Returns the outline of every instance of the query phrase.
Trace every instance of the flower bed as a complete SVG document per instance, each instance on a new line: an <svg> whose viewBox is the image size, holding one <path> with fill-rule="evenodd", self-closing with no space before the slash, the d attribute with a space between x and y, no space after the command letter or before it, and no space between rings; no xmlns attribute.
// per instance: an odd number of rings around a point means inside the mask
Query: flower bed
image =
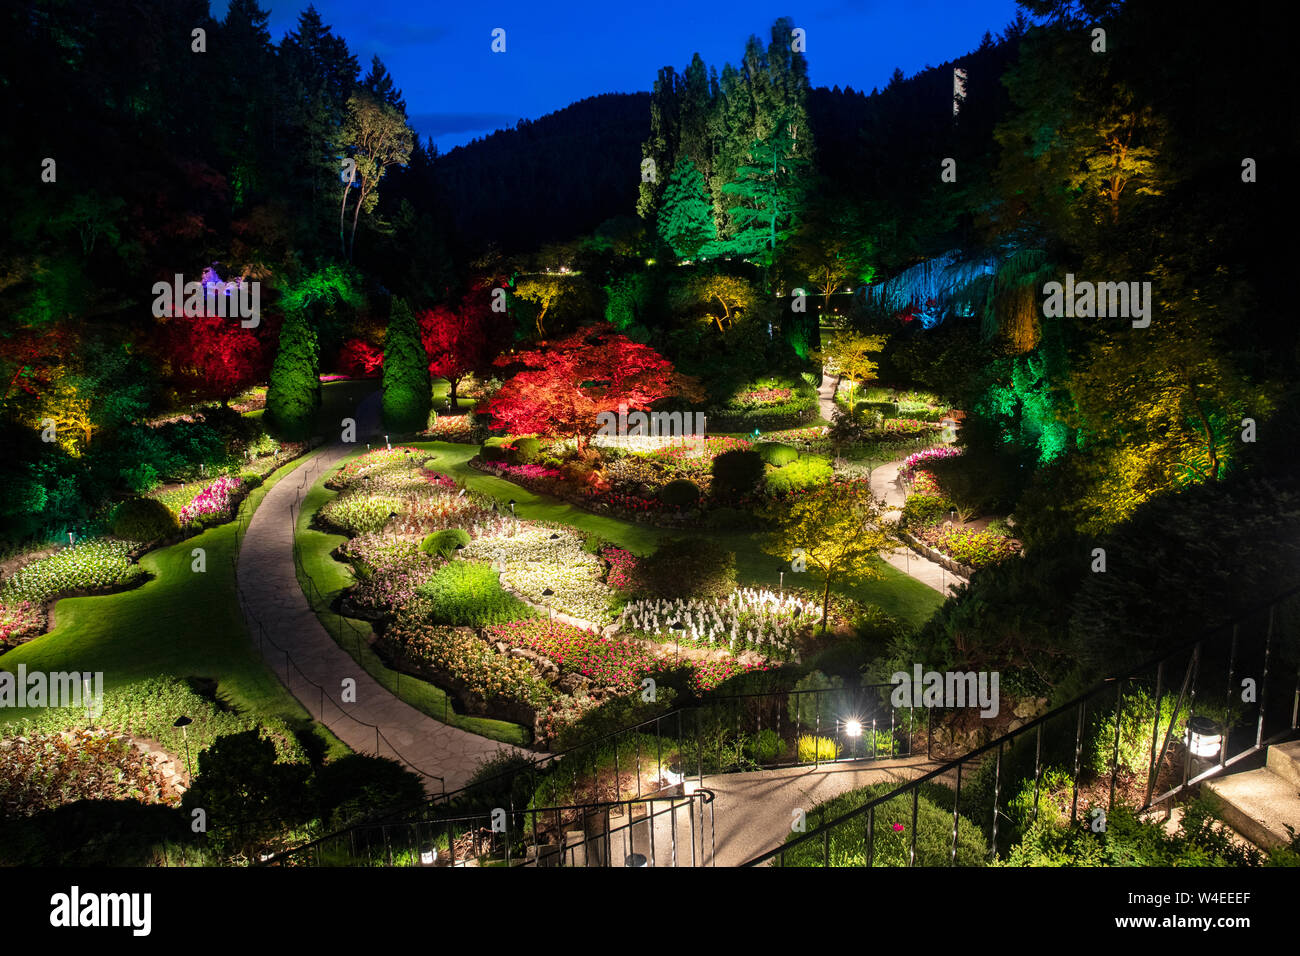
<svg viewBox="0 0 1300 956"><path fill-rule="evenodd" d="M468 414L439 416L426 430L419 433L421 438L433 440L462 443L472 443L471 426Z"/></svg>
<svg viewBox="0 0 1300 956"><path fill-rule="evenodd" d="M512 534L479 538L466 547L462 553L462 559L505 563L501 579L504 586L525 596L528 600L554 608L558 612L592 622L607 622L615 619L609 604L615 593L604 581L605 569L602 558L584 551L581 537L566 527L522 522ZM548 588L552 595L542 595Z"/></svg>
<svg viewBox="0 0 1300 956"><path fill-rule="evenodd" d="M239 492L242 483L240 478L224 475L209 484L178 512L178 520L182 526L203 522L213 522L221 520L229 516L232 510L232 497Z"/></svg>
<svg viewBox="0 0 1300 956"><path fill-rule="evenodd" d="M962 449L950 446L938 446L908 456L900 467L899 474L905 478L911 479L919 466L932 462L958 457L962 454Z"/></svg>
<svg viewBox="0 0 1300 956"><path fill-rule="evenodd" d="M913 532L918 539L942 552L961 564L976 570L996 564L1015 556L1020 550L1019 542L992 532L959 527L945 527L941 525L932 525Z"/></svg>
<svg viewBox="0 0 1300 956"><path fill-rule="evenodd" d="M618 589L626 589L632 584L637 564L637 557L630 552L617 547L610 546L602 549L599 553L610 565L606 576L606 583L611 587Z"/></svg>
<svg viewBox="0 0 1300 956"><path fill-rule="evenodd" d="M720 684L740 674L771 669L772 665L758 662L745 663L731 657L694 662L695 666L689 682L690 686L695 693L700 694L716 689Z"/></svg>
<svg viewBox="0 0 1300 956"><path fill-rule="evenodd" d="M145 575L144 569L130 560L131 553L139 543L105 538L83 540L28 565L15 573L0 586L0 603L9 606L25 601L35 605L41 605L61 595L106 591L134 583Z"/></svg>
<svg viewBox="0 0 1300 956"><path fill-rule="evenodd" d="M793 389L782 387L765 387L746 390L736 395L731 404L734 408L747 409L766 408L788 402L794 395Z"/></svg>
<svg viewBox="0 0 1300 956"><path fill-rule="evenodd" d="M624 608L620 622L623 628L654 640L672 642L677 633L681 642L705 647L726 646L733 654L750 648L769 656L788 658L793 655L795 642L800 633L811 630L821 619L821 608L815 602L806 601L791 593L780 595L765 589L739 588L724 600L690 599L648 599L629 602ZM680 623L684 627L674 633L671 626Z"/></svg>
<svg viewBox="0 0 1300 956"><path fill-rule="evenodd" d="M33 734L8 740L0 748L0 820L24 817L80 800L132 800L147 804L176 803L179 798L153 764L154 758L131 745L129 739L103 731L80 728L71 731Z"/></svg>
<svg viewBox="0 0 1300 956"><path fill-rule="evenodd" d="M559 622L539 618L489 627L484 630L489 640L501 641L511 646L527 648L553 660L562 670L581 674L602 687L612 688L616 693L631 693L639 688L642 677L658 668L657 658L639 644L602 637L598 634Z"/></svg>

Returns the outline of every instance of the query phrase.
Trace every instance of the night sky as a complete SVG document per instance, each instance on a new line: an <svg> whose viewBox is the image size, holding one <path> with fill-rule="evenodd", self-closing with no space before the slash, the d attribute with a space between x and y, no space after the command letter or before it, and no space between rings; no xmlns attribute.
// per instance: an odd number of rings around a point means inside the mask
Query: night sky
<svg viewBox="0 0 1300 956"><path fill-rule="evenodd" d="M1015 0L908 0L904 3L875 0L819 0L803 5L762 0L743 3L666 0L642 7L636 3L586 0L556 4L499 0L468 13L443 3L394 0L316 0L315 8L357 56L364 76L373 54L379 54L403 91L413 127L423 136L431 136L442 152L525 118L534 119L598 93L648 91L661 65L683 69L696 51L712 66L738 62L749 34L758 34L766 47L771 23L786 14L807 31L807 53L813 86L883 87L896 66L908 75L974 49L986 30L996 33L1015 17ZM270 27L274 43L294 27L308 0L261 0L271 12ZM494 27L507 30L507 53L494 55L489 48ZM213 0L213 15L224 18L226 0Z"/></svg>

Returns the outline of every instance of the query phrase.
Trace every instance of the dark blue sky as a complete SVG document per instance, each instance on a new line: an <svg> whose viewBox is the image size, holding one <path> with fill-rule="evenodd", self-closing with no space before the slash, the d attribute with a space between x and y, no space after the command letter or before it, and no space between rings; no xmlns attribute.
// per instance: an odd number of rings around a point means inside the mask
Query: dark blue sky
<svg viewBox="0 0 1300 956"><path fill-rule="evenodd" d="M997 33L1015 16L1015 0L816 0L800 5L784 0L715 0L660 0L644 4L622 0L573 0L560 4L495 0L491 3L407 2L401 0L315 0L316 9L357 55L364 74L373 54L379 54L404 93L413 127L423 136L432 136L442 152L524 118L534 119L592 94L649 90L661 65L683 69L697 50L710 66L738 62L751 32L767 42L770 25L778 16L789 15L806 31L811 80L814 86L884 87L896 66L908 75L976 48L985 30ZM263 0L275 43L294 27L308 0ZM507 30L507 53L491 53L491 30L497 26ZM227 0L212 0L213 15L223 18Z"/></svg>

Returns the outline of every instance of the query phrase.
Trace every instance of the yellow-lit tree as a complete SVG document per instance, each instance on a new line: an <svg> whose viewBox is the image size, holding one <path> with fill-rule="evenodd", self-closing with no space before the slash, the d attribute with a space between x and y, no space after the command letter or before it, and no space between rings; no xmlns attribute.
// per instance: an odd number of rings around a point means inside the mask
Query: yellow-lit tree
<svg viewBox="0 0 1300 956"><path fill-rule="evenodd" d="M886 340L884 335L865 335L848 331L836 333L824 352L824 359L833 371L849 379L851 387L851 396L856 390L857 385L874 379L878 366L873 356L884 348Z"/></svg>
<svg viewBox="0 0 1300 956"><path fill-rule="evenodd" d="M880 510L866 483L833 483L806 494L796 496L771 506L765 514L774 527L763 542L764 550L792 564L792 570L800 569L799 561L821 573L823 580L823 627L825 631L830 588L834 582L850 582L881 577L881 572L873 561L881 552L892 547L891 537L879 528Z"/></svg>
<svg viewBox="0 0 1300 956"><path fill-rule="evenodd" d="M65 366L59 366L52 370L52 387L42 395L37 418L37 429L43 431L52 421L56 442L71 455L78 455L82 445L88 444L93 436L95 425L91 412L91 403L77 387L76 376Z"/></svg>
<svg viewBox="0 0 1300 956"><path fill-rule="evenodd" d="M755 292L751 285L743 279L726 275L713 275L699 278L690 285L689 294L696 303L703 303L703 320L716 326L720 333L733 327L743 313L754 304Z"/></svg>
<svg viewBox="0 0 1300 956"><path fill-rule="evenodd" d="M569 291L570 282L563 276L549 275L538 275L520 279L515 287L515 295L520 298L538 304L540 309L535 319L536 330L539 337L545 337L545 317L553 305Z"/></svg>

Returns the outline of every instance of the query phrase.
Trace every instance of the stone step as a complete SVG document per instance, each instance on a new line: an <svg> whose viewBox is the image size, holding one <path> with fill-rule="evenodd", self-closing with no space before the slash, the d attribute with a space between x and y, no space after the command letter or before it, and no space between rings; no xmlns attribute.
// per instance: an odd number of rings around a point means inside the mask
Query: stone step
<svg viewBox="0 0 1300 956"><path fill-rule="evenodd" d="M1291 838L1284 825L1288 824L1300 833L1300 788L1267 768L1263 767L1253 770L1229 775L1206 781L1205 787L1222 801L1221 817L1231 827L1261 848L1268 849L1288 845Z"/></svg>
<svg viewBox="0 0 1300 956"><path fill-rule="evenodd" d="M1268 769L1300 790L1300 740L1271 745L1268 749L1267 756L1267 765Z"/></svg>

